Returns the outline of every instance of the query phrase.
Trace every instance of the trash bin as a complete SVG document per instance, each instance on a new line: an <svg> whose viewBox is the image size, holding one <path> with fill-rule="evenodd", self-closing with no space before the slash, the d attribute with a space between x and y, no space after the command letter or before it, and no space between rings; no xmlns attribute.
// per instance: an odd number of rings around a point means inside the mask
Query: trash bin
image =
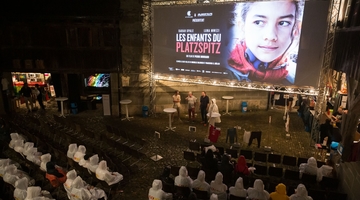
<svg viewBox="0 0 360 200"><path fill-rule="evenodd" d="M247 102L242 102L241 106L242 104L242 112L247 112Z"/></svg>
<svg viewBox="0 0 360 200"><path fill-rule="evenodd" d="M142 114L145 119L148 115L148 106L142 106Z"/></svg>
<svg viewBox="0 0 360 200"><path fill-rule="evenodd" d="M71 106L71 110L72 114L77 114L78 112L78 108L77 103L71 103L70 106Z"/></svg>

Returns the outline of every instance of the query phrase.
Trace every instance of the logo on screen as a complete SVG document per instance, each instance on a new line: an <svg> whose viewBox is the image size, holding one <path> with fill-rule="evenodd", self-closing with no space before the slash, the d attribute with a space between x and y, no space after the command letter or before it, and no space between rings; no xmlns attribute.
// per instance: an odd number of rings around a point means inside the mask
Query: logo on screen
<svg viewBox="0 0 360 200"><path fill-rule="evenodd" d="M187 11L185 18L192 18L192 16L191 11Z"/></svg>

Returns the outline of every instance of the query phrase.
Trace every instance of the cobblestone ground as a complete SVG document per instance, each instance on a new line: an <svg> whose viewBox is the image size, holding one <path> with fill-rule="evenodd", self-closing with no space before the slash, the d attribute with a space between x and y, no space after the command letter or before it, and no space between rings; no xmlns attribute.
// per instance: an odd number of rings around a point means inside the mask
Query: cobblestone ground
<svg viewBox="0 0 360 200"><path fill-rule="evenodd" d="M152 183L153 179L160 175L164 166L171 165L181 166L188 164L183 158L183 151L188 149L188 142L195 139L201 143L207 135L207 128L200 123L200 116L197 116L195 123L189 123L186 115L181 116L182 121L175 120L173 124L176 127L175 132L165 132L165 127L168 126L168 115L164 113L160 113L155 116L144 118L140 116L136 116L130 121L123 121L118 117L103 117L101 105L98 105L97 110L88 110L75 115L68 115L67 118L75 122L80 121L85 123L94 130L99 131L105 130L105 124L109 124L119 127L148 141L150 144L143 150L148 156L139 162L140 170L136 173L131 175L130 181L122 188L122 192L115 194L113 199L146 199L148 190ZM248 149L259 152L264 152L264 146L272 146L272 152L292 156L305 157L314 156L314 151L313 144L310 139L310 133L305 132L302 120L298 117L296 112L290 112L290 125L289 132L291 137L287 139L283 119L283 109L277 107L277 109L266 111L255 111L244 113L238 111L232 112L232 116L226 115L221 117L221 123L216 125L221 128L221 134L216 145L226 148L230 147L230 144L226 143L226 130L231 127L240 126L242 130L238 130L238 140L242 149ZM249 148L243 142L243 137L244 129L249 131L262 130L261 148L257 148L257 143L255 140ZM54 114L58 114L55 109L51 109L54 104L48 106L45 112L38 111L41 117L49 118ZM150 157L157 154L161 155L163 159L157 162L152 161ZM189 132L189 126L196 126L196 132ZM160 139L156 138L154 132L159 131L161 135ZM272 119L269 124L269 115Z"/></svg>

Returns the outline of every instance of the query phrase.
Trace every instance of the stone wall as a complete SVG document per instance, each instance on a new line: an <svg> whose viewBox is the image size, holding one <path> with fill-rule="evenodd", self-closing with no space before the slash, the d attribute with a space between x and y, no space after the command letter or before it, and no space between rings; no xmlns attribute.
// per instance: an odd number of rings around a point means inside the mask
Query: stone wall
<svg viewBox="0 0 360 200"><path fill-rule="evenodd" d="M183 83L164 81L156 81L156 91L155 108L156 113L162 113L164 108L172 107L172 96L176 90L179 90L182 98L181 103L182 107L181 112L186 114L186 101L185 99L189 91L192 91L194 96L200 99L201 92L205 90L209 98L215 98L220 111L225 111L226 107L226 100L222 99L222 96L233 96L234 100L229 100L229 111L241 111L241 102L246 101L248 105L248 110L264 110L267 108L268 100L268 92L266 91L252 90L233 88L214 86ZM122 91L122 99L131 99L132 103L129 106L129 110L130 114L135 115L141 114L143 105L149 106L149 102L147 97L148 91L146 87L124 87ZM122 114L126 113L124 107L122 109Z"/></svg>
<svg viewBox="0 0 360 200"><path fill-rule="evenodd" d="M348 196L347 200L359 200L360 198L360 192L359 188L360 182L360 161L356 162L351 162L341 163L338 172L338 176L340 180L340 185L339 187L340 191L344 192L344 193L348 194Z"/></svg>

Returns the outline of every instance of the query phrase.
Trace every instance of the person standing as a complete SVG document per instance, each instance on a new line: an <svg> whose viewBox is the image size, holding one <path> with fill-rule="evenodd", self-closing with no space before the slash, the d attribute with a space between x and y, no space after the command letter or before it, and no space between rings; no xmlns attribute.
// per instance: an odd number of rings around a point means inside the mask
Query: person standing
<svg viewBox="0 0 360 200"><path fill-rule="evenodd" d="M221 121L220 117L213 117L213 114L216 113L217 113L218 115L219 111L218 107L216 103L216 99L214 97L211 101L211 102L210 106L208 110L210 119L209 120L209 125L214 126L215 126L215 123L221 123Z"/></svg>
<svg viewBox="0 0 360 200"><path fill-rule="evenodd" d="M180 94L178 90L176 90L174 95L172 96L173 100L173 109L174 107L177 111L179 121L181 121L180 116L180 106L181 98ZM172 122L174 119L174 114L172 114Z"/></svg>
<svg viewBox="0 0 360 200"><path fill-rule="evenodd" d="M194 122L195 114L195 107L197 99L195 96L193 96L192 92L190 92L188 93L188 97L186 97L186 99L188 102L188 108L189 122Z"/></svg>
<svg viewBox="0 0 360 200"><path fill-rule="evenodd" d="M209 97L207 96L205 91L204 90L201 94L200 101L200 106L202 121L201 123L203 123L205 127L207 123L207 113L209 106Z"/></svg>
<svg viewBox="0 0 360 200"><path fill-rule="evenodd" d="M32 91L31 89L26 82L25 82L19 93L23 97L26 104L26 106L28 110L28 112L31 112L33 109L33 102L31 97ZM30 104L30 108L29 107L29 102ZM31 108L31 111L30 109Z"/></svg>
<svg viewBox="0 0 360 200"><path fill-rule="evenodd" d="M40 88L38 84L35 84L35 87L37 91L36 92L37 96L36 97L42 110L45 110L45 107L43 103L43 88Z"/></svg>
<svg viewBox="0 0 360 200"><path fill-rule="evenodd" d="M1 89L2 93L2 97L4 105L4 111L5 109L6 113L9 113L10 112L9 101L8 94L9 96L9 81L5 78L3 74L1 74L0 77L2 78L1 81L2 91Z"/></svg>

